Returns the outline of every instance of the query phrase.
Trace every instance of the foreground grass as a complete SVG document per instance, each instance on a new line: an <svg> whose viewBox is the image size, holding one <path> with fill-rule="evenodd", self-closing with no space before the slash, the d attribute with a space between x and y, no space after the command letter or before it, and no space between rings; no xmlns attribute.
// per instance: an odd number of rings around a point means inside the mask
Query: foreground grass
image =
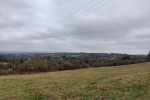
<svg viewBox="0 0 150 100"><path fill-rule="evenodd" d="M72 99L76 100L80 99L85 100L83 99L90 100L106 100L120 100L124 99L133 100L137 99L140 100L149 100L150 98L150 63L146 63L144 64L115 67L98 68L94 69L79 70L55 72L38 74L22 75L18 75L0 76L0 99L5 100L9 100L13 99L18 100L39 100L43 99L45 100L49 99L54 100L64 99L64 100L68 99Z"/></svg>

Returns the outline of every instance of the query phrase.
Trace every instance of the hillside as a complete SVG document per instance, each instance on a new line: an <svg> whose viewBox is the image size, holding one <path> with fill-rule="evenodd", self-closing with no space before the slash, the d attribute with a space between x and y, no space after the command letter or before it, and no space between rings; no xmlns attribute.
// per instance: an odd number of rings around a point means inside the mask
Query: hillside
<svg viewBox="0 0 150 100"><path fill-rule="evenodd" d="M54 72L46 73L35 74L23 75L16 75L0 76L0 99L5 100L15 99L21 100L19 99L31 100L50 99L55 100L64 99L64 100L68 99L72 99L76 100L80 99L85 100L83 99L96 100L104 100L106 99L113 100L120 99L118 100L129 99L133 100L137 99L148 100L150 99L150 63L145 63L141 64L138 64L121 66L111 67L92 68L88 69L83 69L67 71Z"/></svg>

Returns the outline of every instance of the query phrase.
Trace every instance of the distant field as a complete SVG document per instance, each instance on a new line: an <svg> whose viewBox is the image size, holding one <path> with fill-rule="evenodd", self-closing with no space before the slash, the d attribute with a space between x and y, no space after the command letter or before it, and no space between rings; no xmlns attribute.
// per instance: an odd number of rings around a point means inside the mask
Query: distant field
<svg viewBox="0 0 150 100"><path fill-rule="evenodd" d="M16 75L0 76L0 100L10 100L15 99L20 100L42 100L40 99L48 100L46 99L57 100L64 99L64 100L68 99L78 100L82 99L83 100L116 100L150 100L150 63L145 63L143 64L139 64L124 66L115 67L95 68L85 69L66 71L57 72L43 73L38 74L22 75Z"/></svg>

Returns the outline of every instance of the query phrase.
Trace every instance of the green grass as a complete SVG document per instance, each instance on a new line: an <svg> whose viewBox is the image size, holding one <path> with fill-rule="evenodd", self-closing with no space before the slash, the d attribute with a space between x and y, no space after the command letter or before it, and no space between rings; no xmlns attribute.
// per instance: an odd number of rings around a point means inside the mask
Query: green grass
<svg viewBox="0 0 150 100"><path fill-rule="evenodd" d="M63 71L59 72L42 73L38 74L22 75L16 75L0 76L0 100L54 100L61 100L59 99L65 100L69 99L78 100L111 100L150 100L150 63L146 63L144 64L139 64L126 66L114 67L98 68L94 69L94 68L82 70Z"/></svg>

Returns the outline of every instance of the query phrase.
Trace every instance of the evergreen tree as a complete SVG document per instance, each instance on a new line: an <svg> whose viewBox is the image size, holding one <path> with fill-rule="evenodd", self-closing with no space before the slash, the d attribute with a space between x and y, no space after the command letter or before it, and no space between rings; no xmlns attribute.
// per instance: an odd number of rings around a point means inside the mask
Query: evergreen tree
<svg viewBox="0 0 150 100"><path fill-rule="evenodd" d="M150 61L150 50L149 53L147 56L147 61Z"/></svg>
<svg viewBox="0 0 150 100"><path fill-rule="evenodd" d="M21 58L20 63L23 63L23 59L22 60Z"/></svg>

